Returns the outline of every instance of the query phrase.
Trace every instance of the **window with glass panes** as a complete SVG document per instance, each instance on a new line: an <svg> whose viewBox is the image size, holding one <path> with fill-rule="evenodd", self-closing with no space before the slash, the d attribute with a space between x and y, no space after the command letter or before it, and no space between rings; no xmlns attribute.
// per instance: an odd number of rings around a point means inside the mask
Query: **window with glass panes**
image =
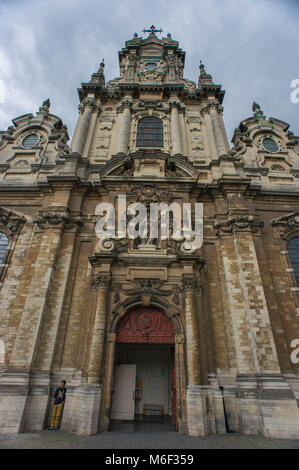
<svg viewBox="0 0 299 470"><path fill-rule="evenodd" d="M154 117L146 117L139 120L138 124L137 133L137 147L163 147L163 125L162 121L158 118Z"/></svg>
<svg viewBox="0 0 299 470"><path fill-rule="evenodd" d="M293 237L288 243L287 247L291 263L294 270L294 274L296 279L296 283L299 288L299 237Z"/></svg>
<svg viewBox="0 0 299 470"><path fill-rule="evenodd" d="M0 232L0 264L2 264L4 262L6 251L9 241L7 235L2 232Z"/></svg>

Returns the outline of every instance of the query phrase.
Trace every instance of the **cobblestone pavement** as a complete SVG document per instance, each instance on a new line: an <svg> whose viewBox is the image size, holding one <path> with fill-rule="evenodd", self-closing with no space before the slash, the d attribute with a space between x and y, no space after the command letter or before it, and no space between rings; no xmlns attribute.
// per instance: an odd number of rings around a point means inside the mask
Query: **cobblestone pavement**
<svg viewBox="0 0 299 470"><path fill-rule="evenodd" d="M0 435L0 449L244 449L274 449L287 448L299 449L299 440L268 439L261 436L246 436L238 434L218 435L213 435L201 438L191 437L183 434L179 434L173 431L128 433L122 432L105 432L92 436L78 436L75 434L62 431L53 431L43 430L45 431L20 434L8 435Z"/></svg>

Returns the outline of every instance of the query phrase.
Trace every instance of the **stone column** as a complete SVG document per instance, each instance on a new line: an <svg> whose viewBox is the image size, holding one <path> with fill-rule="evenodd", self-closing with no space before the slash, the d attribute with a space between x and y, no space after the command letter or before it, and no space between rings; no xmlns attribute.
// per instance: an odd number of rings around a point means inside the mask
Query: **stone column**
<svg viewBox="0 0 299 470"><path fill-rule="evenodd" d="M93 111L97 109L95 101L93 98L87 98L78 106L81 112L83 109L83 114L80 120L78 127L75 132L73 140L71 146L72 151L77 153L82 154L82 153L87 136L90 123L91 116Z"/></svg>
<svg viewBox="0 0 299 470"><path fill-rule="evenodd" d="M209 105L210 107L210 113L215 139L218 157L220 157L224 155L227 155L229 150L227 143L226 136L224 136L223 131L220 120L221 118L219 112L221 111L221 107L218 103L214 103Z"/></svg>
<svg viewBox="0 0 299 470"><path fill-rule="evenodd" d="M91 144L93 138L97 120L98 114L99 114L101 110L100 105L96 104L94 108L91 116L87 134L85 142L83 147L82 156L84 157L88 157L89 152Z"/></svg>
<svg viewBox="0 0 299 470"><path fill-rule="evenodd" d="M93 288L97 290L98 294L96 308L90 352L90 355L88 369L88 383L98 383L100 379L103 352L104 348L104 341L106 321L107 311L106 312L107 292L110 281L110 275L100 273L95 275L92 282Z"/></svg>
<svg viewBox="0 0 299 470"><path fill-rule="evenodd" d="M183 287L185 295L186 338L187 362L188 376L187 399L187 412L188 434L192 436L203 436L208 434L208 420L206 406L206 399L205 386L202 387L200 383L200 369L199 346L198 321L194 296L199 283L193 275L183 275Z"/></svg>
<svg viewBox="0 0 299 470"><path fill-rule="evenodd" d="M120 107L119 106L119 110L122 110L122 115L120 131L119 135L119 139L117 149L118 147L118 153L122 153L126 154L128 153L128 149L130 132L131 118L131 114L132 100L130 99L127 99L123 100Z"/></svg>
<svg viewBox="0 0 299 470"><path fill-rule="evenodd" d="M181 130L178 109L180 103L174 100L172 100L171 102L170 100L171 112L171 127L172 147L172 151L173 155L178 154L182 154L182 143Z"/></svg>

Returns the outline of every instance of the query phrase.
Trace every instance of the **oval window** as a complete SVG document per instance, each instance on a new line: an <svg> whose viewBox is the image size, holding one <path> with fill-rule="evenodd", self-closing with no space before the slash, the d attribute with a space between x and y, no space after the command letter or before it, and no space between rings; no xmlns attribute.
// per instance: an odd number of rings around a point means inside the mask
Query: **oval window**
<svg viewBox="0 0 299 470"><path fill-rule="evenodd" d="M153 62L148 62L150 63L145 64L145 68L149 70L153 70L153 69L157 68L157 64Z"/></svg>
<svg viewBox="0 0 299 470"><path fill-rule="evenodd" d="M263 141L263 145L266 150L270 152L274 153L278 152L279 149L277 144L275 140L272 138L264 138Z"/></svg>
<svg viewBox="0 0 299 470"><path fill-rule="evenodd" d="M37 144L38 140L38 136L35 134L30 134L24 138L22 142L22 146L25 148L32 148Z"/></svg>

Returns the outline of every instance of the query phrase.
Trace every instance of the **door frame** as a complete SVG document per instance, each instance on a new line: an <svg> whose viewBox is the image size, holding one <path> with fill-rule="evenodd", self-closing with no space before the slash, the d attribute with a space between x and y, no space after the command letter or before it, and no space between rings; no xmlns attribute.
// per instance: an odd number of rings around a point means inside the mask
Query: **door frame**
<svg viewBox="0 0 299 470"><path fill-rule="evenodd" d="M186 393L186 361L184 343L184 336L181 324L177 316L172 316L170 319L174 326L175 331L174 338L174 355L175 369L176 391L177 431L181 433L187 433L187 427ZM104 375L103 386L99 424L99 431L105 431L109 430L111 416L113 375L115 364L115 355L116 335L115 331L119 322L114 320L114 331L108 334L105 346L107 361L104 368ZM118 321L125 315L119 316ZM168 318L162 310L161 311Z"/></svg>

